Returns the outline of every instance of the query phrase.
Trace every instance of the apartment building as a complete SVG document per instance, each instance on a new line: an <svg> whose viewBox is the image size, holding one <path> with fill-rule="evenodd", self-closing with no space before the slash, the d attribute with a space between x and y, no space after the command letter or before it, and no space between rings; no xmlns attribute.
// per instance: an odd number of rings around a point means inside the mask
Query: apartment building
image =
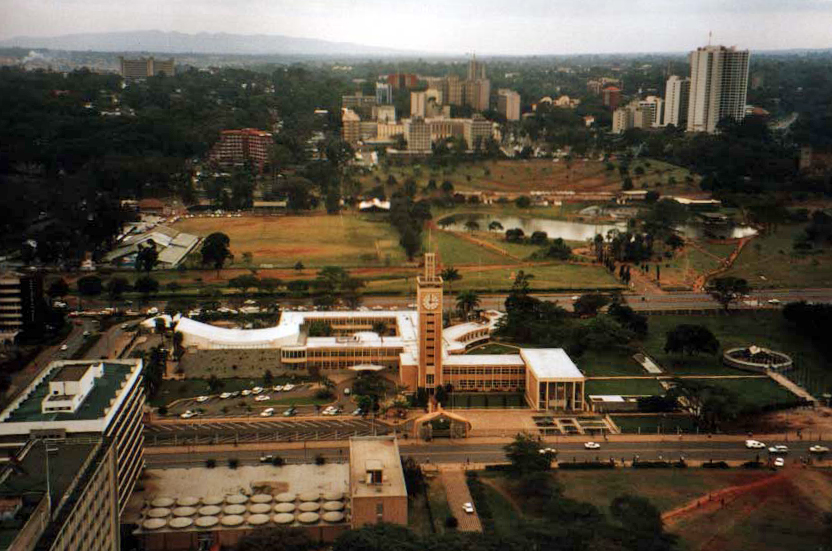
<svg viewBox="0 0 832 551"><path fill-rule="evenodd" d="M739 50L734 47L716 46L705 46L690 53L690 90L687 120L687 132L716 132L719 122L727 118L739 121L744 118L747 95L750 54L748 50Z"/></svg>
<svg viewBox="0 0 832 551"><path fill-rule="evenodd" d="M123 78L130 80L143 79L152 76L157 76L161 74L168 76L174 76L175 72L175 62L173 57L167 60L158 60L153 57L133 59L127 59L120 55L120 72Z"/></svg>
<svg viewBox="0 0 832 551"><path fill-rule="evenodd" d="M359 142L361 135L361 119L352 109L346 108L342 108L342 139L353 146Z"/></svg>
<svg viewBox="0 0 832 551"><path fill-rule="evenodd" d="M118 512L123 510L144 465L143 447L144 443L142 417L145 400L143 381L143 365L141 359L123 360L81 360L52 362L15 400L0 413L0 438L42 438L57 442L81 438L107 438L113 443L116 462Z"/></svg>
<svg viewBox="0 0 832 551"><path fill-rule="evenodd" d="M422 117L414 117L404 123L405 129L405 138L407 142L408 151L427 153L431 153L431 141L430 128Z"/></svg>
<svg viewBox="0 0 832 551"><path fill-rule="evenodd" d="M476 149L477 145L482 145L486 139L493 136L494 123L486 119L482 115L476 114L470 119L466 119L464 125L464 137L469 149Z"/></svg>
<svg viewBox="0 0 832 551"><path fill-rule="evenodd" d="M377 96L366 96L360 91L354 94L342 96L342 108L350 109L359 115L363 119L370 119L372 115L373 110L377 104Z"/></svg>
<svg viewBox="0 0 832 551"><path fill-rule="evenodd" d="M392 86L392 88L397 90L402 89L408 89L416 87L418 84L419 79L417 75L413 74L408 74L396 73L387 75L386 82Z"/></svg>
<svg viewBox="0 0 832 551"><path fill-rule="evenodd" d="M424 118L426 116L427 94L424 90L419 92L411 92L410 97L410 113L411 117L420 117Z"/></svg>
<svg viewBox="0 0 832 551"><path fill-rule="evenodd" d="M601 93L603 105L607 107L611 111L615 111L619 107L621 99L621 89L615 86L609 86L602 89Z"/></svg>
<svg viewBox="0 0 832 551"><path fill-rule="evenodd" d="M246 128L239 130L221 130L220 139L214 146L209 156L210 160L221 165L240 165L250 161L260 173L269 159L269 152L273 142L272 136L269 132L251 128Z"/></svg>
<svg viewBox="0 0 832 551"><path fill-rule="evenodd" d="M465 99L465 103L478 111L484 111L489 109L490 105L490 95L491 91L490 80L486 79L477 79L475 80L468 80L464 83Z"/></svg>
<svg viewBox="0 0 832 551"><path fill-rule="evenodd" d="M393 103L393 88L391 84L387 83L376 82L376 105L389 105Z"/></svg>

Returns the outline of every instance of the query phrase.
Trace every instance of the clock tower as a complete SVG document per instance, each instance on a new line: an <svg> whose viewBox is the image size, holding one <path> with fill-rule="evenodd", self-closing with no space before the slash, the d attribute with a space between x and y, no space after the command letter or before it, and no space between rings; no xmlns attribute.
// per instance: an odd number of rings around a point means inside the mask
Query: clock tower
<svg viewBox="0 0 832 551"><path fill-rule="evenodd" d="M435 253L425 253L425 270L423 275L417 278L417 296L419 327L419 353L418 386L426 388L428 392L432 394L434 389L443 384L442 365L443 340L442 336L443 320L443 282L441 276L436 275L436 262Z"/></svg>

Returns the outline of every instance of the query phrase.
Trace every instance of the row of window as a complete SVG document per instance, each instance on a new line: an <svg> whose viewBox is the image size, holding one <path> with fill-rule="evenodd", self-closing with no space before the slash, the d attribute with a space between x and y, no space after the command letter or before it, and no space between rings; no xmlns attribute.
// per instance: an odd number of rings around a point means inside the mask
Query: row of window
<svg viewBox="0 0 832 551"><path fill-rule="evenodd" d="M525 375L525 367L495 367L479 366L477 367L443 367L443 373L446 375L493 375L502 374Z"/></svg>
<svg viewBox="0 0 832 551"><path fill-rule="evenodd" d="M507 379L499 380L482 380L460 379L461 380L448 381L456 388L462 390L478 390L501 389L517 389L521 390L525 388L525 382L522 380L511 380Z"/></svg>

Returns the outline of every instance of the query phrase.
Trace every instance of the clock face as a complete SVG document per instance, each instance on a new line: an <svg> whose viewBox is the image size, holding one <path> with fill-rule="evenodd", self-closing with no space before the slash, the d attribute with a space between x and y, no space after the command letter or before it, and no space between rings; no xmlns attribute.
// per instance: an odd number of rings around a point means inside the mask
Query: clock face
<svg viewBox="0 0 832 551"><path fill-rule="evenodd" d="M439 300L437 296L433 294L428 294L424 296L422 301L423 305L426 309L431 310L436 309L439 305Z"/></svg>

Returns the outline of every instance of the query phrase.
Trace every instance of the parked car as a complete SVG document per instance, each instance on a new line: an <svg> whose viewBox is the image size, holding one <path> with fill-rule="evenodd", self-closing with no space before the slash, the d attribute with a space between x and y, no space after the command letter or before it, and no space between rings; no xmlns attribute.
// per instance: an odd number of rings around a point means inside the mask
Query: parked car
<svg viewBox="0 0 832 551"><path fill-rule="evenodd" d="M774 466L777 467L783 467L785 466L785 462L784 458L780 457L777 457L774 461Z"/></svg>
<svg viewBox="0 0 832 551"><path fill-rule="evenodd" d="M204 395L197 397L196 400L199 403L203 403L209 400L209 397Z"/></svg>
<svg viewBox="0 0 832 551"><path fill-rule="evenodd" d="M769 453L776 454L786 454L790 451L786 445L776 445L768 448Z"/></svg>
<svg viewBox="0 0 832 551"><path fill-rule="evenodd" d="M242 390L241 393L242 396L248 396L252 394L252 391L247 389L246 390Z"/></svg>
<svg viewBox="0 0 832 551"><path fill-rule="evenodd" d="M277 392L280 392L284 390L284 386L280 385L275 385L274 387L273 385L273 390Z"/></svg>
<svg viewBox="0 0 832 551"><path fill-rule="evenodd" d="M350 395L351 391L352 390L348 387L343 389L343 394L346 395Z"/></svg>
<svg viewBox="0 0 832 551"><path fill-rule="evenodd" d="M232 395L232 393L228 392L224 392L219 395L220 399L227 399L231 397Z"/></svg>
<svg viewBox="0 0 832 551"><path fill-rule="evenodd" d="M87 330L86 329L83 333L83 337L89 337L91 333Z"/></svg>
<svg viewBox="0 0 832 551"><path fill-rule="evenodd" d="M782 302L778 299L774 298L768 300L767 303L771 305L780 305L781 303Z"/></svg>
<svg viewBox="0 0 832 551"><path fill-rule="evenodd" d="M60 351L67 351L68 349L68 345L64 344L60 347Z"/></svg>
<svg viewBox="0 0 832 551"><path fill-rule="evenodd" d="M585 442L584 445L585 449L594 450L600 449L600 444L595 442Z"/></svg>
<svg viewBox="0 0 832 551"><path fill-rule="evenodd" d="M364 413L363 412L361 408L357 408L350 414L353 416L360 416Z"/></svg>
<svg viewBox="0 0 832 551"><path fill-rule="evenodd" d="M288 417L295 416L297 412L296 408L295 407L291 407L289 408L283 412L283 416Z"/></svg>
<svg viewBox="0 0 832 551"><path fill-rule="evenodd" d="M198 413L190 410L188 410L181 414L180 413L180 417L184 419L189 419L198 415Z"/></svg>
<svg viewBox="0 0 832 551"><path fill-rule="evenodd" d="M767 446L763 443L759 441L755 440L746 440L745 443L745 447L749 449L765 449L766 447Z"/></svg>
<svg viewBox="0 0 832 551"><path fill-rule="evenodd" d="M274 459L274 455L270 454L265 454L260 457L260 462L263 463L271 463Z"/></svg>
<svg viewBox="0 0 832 551"><path fill-rule="evenodd" d="M462 507L463 511L468 514L473 514L474 512L474 508L472 503L471 502L467 502L462 505Z"/></svg>
<svg viewBox="0 0 832 551"><path fill-rule="evenodd" d="M830 448L820 445L814 445L809 448L809 452L812 453L816 453L820 454L822 453L826 453L830 451Z"/></svg>
<svg viewBox="0 0 832 551"><path fill-rule="evenodd" d="M270 396L269 395L261 394L262 395L258 395L255 399L256 402L260 402L270 400Z"/></svg>
<svg viewBox="0 0 832 551"><path fill-rule="evenodd" d="M257 395L263 392L265 390L261 387L253 387L255 388L251 389L251 393Z"/></svg>
<svg viewBox="0 0 832 551"><path fill-rule="evenodd" d="M268 408L264 410L260 413L261 418L262 417L269 417L273 416L275 411L274 408Z"/></svg>
<svg viewBox="0 0 832 551"><path fill-rule="evenodd" d="M291 384L287 384L283 386L283 391L288 391L286 392L293 390L295 387L295 385Z"/></svg>

